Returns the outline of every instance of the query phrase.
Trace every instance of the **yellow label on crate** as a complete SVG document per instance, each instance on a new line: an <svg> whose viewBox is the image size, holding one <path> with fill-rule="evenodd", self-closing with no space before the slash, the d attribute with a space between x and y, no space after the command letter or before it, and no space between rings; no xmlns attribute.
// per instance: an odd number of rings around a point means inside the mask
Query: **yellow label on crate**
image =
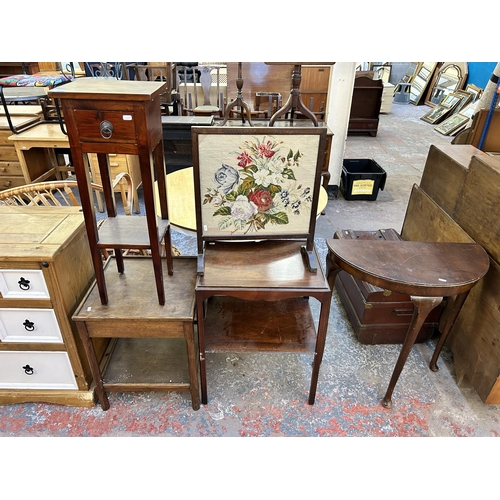
<svg viewBox="0 0 500 500"><path fill-rule="evenodd" d="M372 195L375 180L366 179L357 180L353 181L352 185L351 194L354 195Z"/></svg>

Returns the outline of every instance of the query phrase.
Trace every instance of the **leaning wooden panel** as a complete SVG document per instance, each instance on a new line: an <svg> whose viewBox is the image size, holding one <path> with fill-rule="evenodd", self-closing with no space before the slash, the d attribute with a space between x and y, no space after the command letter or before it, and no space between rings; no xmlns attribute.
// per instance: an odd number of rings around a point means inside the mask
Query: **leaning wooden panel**
<svg viewBox="0 0 500 500"><path fill-rule="evenodd" d="M493 404L500 404L500 331L498 327L500 323L500 312L498 306L500 298L500 265L490 258L490 269L486 275L470 293L450 334L449 343L454 355L457 378L459 384L466 380L471 383L484 403Z"/></svg>
<svg viewBox="0 0 500 500"><path fill-rule="evenodd" d="M401 235L404 240L413 241L458 242L473 242L474 240L427 194L420 188L414 184L410 197L402 229Z"/></svg>
<svg viewBox="0 0 500 500"><path fill-rule="evenodd" d="M420 187L444 210L452 217L455 211L456 205L466 179L471 159L473 155L481 155L485 156L487 155L471 145L453 145L439 146L431 145L429 151L420 183Z"/></svg>
<svg viewBox="0 0 500 500"><path fill-rule="evenodd" d="M496 261L500 263L500 241L498 237L500 233L500 220L498 216L498 208L500 196L500 159L489 155L479 155L472 158L469 168L469 173L460 197L458 201L454 218L459 225L478 243L482 245Z"/></svg>

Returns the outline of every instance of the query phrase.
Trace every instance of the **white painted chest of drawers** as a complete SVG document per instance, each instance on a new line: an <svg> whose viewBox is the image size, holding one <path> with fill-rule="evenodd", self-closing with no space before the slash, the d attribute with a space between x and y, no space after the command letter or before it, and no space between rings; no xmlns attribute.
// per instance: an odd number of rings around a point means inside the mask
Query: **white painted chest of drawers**
<svg viewBox="0 0 500 500"><path fill-rule="evenodd" d="M93 281L93 267L82 214L79 207L0 207L0 346L0 405L22 402L44 402L65 404L75 406L92 406L94 402L93 392L90 388L91 379L87 361L71 316Z"/></svg>

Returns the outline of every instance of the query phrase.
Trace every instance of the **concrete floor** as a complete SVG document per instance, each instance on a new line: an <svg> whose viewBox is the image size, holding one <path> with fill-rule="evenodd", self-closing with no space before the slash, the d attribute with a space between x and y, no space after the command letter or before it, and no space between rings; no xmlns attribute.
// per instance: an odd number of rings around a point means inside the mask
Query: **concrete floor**
<svg viewBox="0 0 500 500"><path fill-rule="evenodd" d="M428 365L435 343L433 339L414 347L394 392L392 410L386 410L380 404L400 349L398 345L361 345L357 340L336 293L334 291L325 353L320 373L315 406L308 406L307 399L311 367L311 355L299 354L207 353L207 367L209 402L198 411L193 411L187 393L110 393L110 410L104 413L98 405L90 409L44 404L19 404L0 407L0 436L64 436L164 436L261 436L384 437L395 436L418 437L492 437L500 435L500 407L483 404L473 388L456 386L452 354L445 348L438 373L430 372ZM387 172L386 186L375 201L345 201L341 196L329 202L317 225L316 243L323 262L327 252L324 240L342 228L359 229L401 228L411 187L421 176L430 144L449 144L451 139L434 131L433 127L420 119L428 107L394 104L390 114L381 115L378 136L348 136L345 157L375 159ZM196 253L193 238L174 232L173 241L185 254Z"/></svg>

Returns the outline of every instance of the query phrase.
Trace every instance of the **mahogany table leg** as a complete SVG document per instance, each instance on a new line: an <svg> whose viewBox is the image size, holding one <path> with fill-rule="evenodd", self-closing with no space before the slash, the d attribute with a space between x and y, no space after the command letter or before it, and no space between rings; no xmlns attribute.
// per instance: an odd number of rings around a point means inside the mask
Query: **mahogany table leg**
<svg viewBox="0 0 500 500"><path fill-rule="evenodd" d="M110 407L108 398L104 388L102 375L92 342L87 329L85 323L77 322L77 328L85 350L88 359L91 372L95 385L95 391L102 408L105 412Z"/></svg>
<svg viewBox="0 0 500 500"><path fill-rule="evenodd" d="M117 270L121 275L124 271L124 264L122 250L120 249L115 249L114 253L117 266Z"/></svg>
<svg viewBox="0 0 500 500"><path fill-rule="evenodd" d="M464 303L470 291L470 290L456 296L453 305L452 309L446 321L444 326L443 331L437 343L432 357L429 366L432 371L437 372L439 369L436 364L443 346Z"/></svg>
<svg viewBox="0 0 500 500"><path fill-rule="evenodd" d="M423 324L428 315L435 307L441 303L443 297L430 297L410 296L415 308L411 322L392 375L387 391L381 405L388 409L392 408L392 402L391 398L396 384L404 366L407 358L413 346Z"/></svg>
<svg viewBox="0 0 500 500"><path fill-rule="evenodd" d="M165 305L165 296L160 246L154 201L153 182L153 175L149 150L142 147L139 152L139 163L141 171L146 218L148 232L150 244L151 256L153 266L159 305Z"/></svg>
<svg viewBox="0 0 500 500"><path fill-rule="evenodd" d="M204 318L204 298L198 296L196 302L197 300L197 314L198 336L199 359L200 373L201 399L201 403L205 405L208 401L207 392L206 367L205 352Z"/></svg>
<svg viewBox="0 0 500 500"><path fill-rule="evenodd" d="M313 405L315 401L316 390L318 381L319 371L323 356L328 324L328 319L331 301L331 294L322 300L319 320L317 333L317 337L314 357L308 404Z"/></svg>
<svg viewBox="0 0 500 500"><path fill-rule="evenodd" d="M166 232L164 237L165 253L167 265L167 271L170 276L173 275L173 264L172 247L171 236L170 227L169 227Z"/></svg>

